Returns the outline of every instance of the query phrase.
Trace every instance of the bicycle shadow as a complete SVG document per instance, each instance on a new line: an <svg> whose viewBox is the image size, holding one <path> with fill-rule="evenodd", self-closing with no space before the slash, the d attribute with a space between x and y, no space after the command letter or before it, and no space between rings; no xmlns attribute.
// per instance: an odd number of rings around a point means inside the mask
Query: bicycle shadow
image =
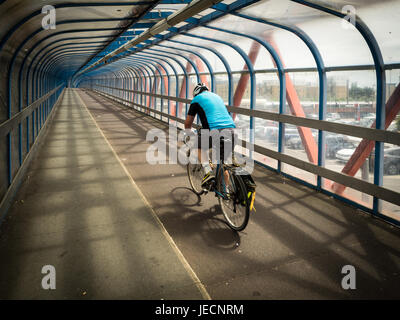
<svg viewBox="0 0 400 320"><path fill-rule="evenodd" d="M171 196L177 206L181 206L184 212L191 214L185 218L185 226L196 226L194 231L193 227L184 229L189 232L198 232L207 245L225 250L235 250L240 246L241 240L239 232L232 230L223 217L219 204L216 204L204 209L199 212L196 207L200 209L205 206L205 202L209 202L208 201L195 193L191 188L183 187L177 187L171 190Z"/></svg>

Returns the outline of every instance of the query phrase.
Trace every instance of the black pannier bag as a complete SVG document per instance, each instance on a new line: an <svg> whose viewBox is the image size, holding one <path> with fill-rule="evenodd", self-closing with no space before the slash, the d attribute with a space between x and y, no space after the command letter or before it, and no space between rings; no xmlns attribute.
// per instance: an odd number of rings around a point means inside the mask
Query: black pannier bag
<svg viewBox="0 0 400 320"><path fill-rule="evenodd" d="M244 168L240 167L234 169L235 174L240 176L242 179L245 185L246 189L246 196L247 198L250 202L250 212L254 207L254 202L256 191L255 192L256 187L256 183L254 181L252 177Z"/></svg>

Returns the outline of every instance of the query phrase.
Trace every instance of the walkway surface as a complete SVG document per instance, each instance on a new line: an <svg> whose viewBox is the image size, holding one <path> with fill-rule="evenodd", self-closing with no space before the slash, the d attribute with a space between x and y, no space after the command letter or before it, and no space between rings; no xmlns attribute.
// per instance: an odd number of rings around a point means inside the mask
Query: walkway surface
<svg viewBox="0 0 400 320"><path fill-rule="evenodd" d="M213 299L323 299L400 298L400 230L334 199L261 168L256 168L254 176L258 186L256 208L245 231L240 233L233 232L225 225L214 195L198 197L190 191L185 168L179 165L150 165L146 160L146 151L150 144L145 138L148 130L155 127L167 130L168 126L92 92L68 89L62 104L58 109L44 145L32 165L16 200L0 230L0 298L30 298L191 299L207 298L207 293ZM41 290L41 267L48 264L55 265L57 272L57 289L52 291ZM356 290L343 290L341 269L346 265L353 265L356 271Z"/></svg>

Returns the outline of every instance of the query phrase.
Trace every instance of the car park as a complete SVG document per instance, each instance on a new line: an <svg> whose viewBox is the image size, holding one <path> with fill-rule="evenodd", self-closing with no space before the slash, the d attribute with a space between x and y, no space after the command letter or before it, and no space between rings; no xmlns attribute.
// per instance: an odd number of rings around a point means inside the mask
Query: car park
<svg viewBox="0 0 400 320"><path fill-rule="evenodd" d="M399 175L400 173L400 147L392 147L384 149L384 174L389 175ZM374 171L375 154L374 150L373 150L370 155L369 160L369 167L370 171Z"/></svg>
<svg viewBox="0 0 400 320"><path fill-rule="evenodd" d="M327 113L326 118L326 120L331 121L336 121L341 119L340 114L338 113Z"/></svg>
<svg viewBox="0 0 400 320"><path fill-rule="evenodd" d="M325 146L326 157L329 159L333 159L337 156L336 155L339 150L351 148L355 147L355 142L351 141L348 136L340 135L333 134L331 135L327 135L325 139L325 143L326 147Z"/></svg>

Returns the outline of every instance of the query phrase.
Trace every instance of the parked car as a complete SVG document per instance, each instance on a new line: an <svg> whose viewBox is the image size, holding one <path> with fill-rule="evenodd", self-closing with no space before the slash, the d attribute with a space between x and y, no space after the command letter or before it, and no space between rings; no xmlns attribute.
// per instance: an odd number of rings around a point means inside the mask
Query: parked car
<svg viewBox="0 0 400 320"><path fill-rule="evenodd" d="M343 135L327 135L325 139L326 141L326 156L328 159L332 159L337 158L337 153L339 150L348 149L355 149L355 144L352 140L351 142L348 137Z"/></svg>
<svg viewBox="0 0 400 320"><path fill-rule="evenodd" d="M287 143L287 146L293 149L303 149L303 143L300 136L297 136L290 138ZM317 141L318 133L317 131L313 131L312 134L313 138Z"/></svg>
<svg viewBox="0 0 400 320"><path fill-rule="evenodd" d="M371 127L371 126L375 120L375 116L373 117L365 117L360 120L360 126L367 127Z"/></svg>
<svg viewBox="0 0 400 320"><path fill-rule="evenodd" d="M284 141L285 145L288 145L289 140L291 140L293 138L300 138L298 130L294 128L285 128Z"/></svg>
<svg viewBox="0 0 400 320"><path fill-rule="evenodd" d="M391 175L396 175L400 174L400 147L392 147L390 148L384 149L384 174ZM369 167L370 171L373 171L374 167L375 154L374 150L373 150L370 155L369 160Z"/></svg>
<svg viewBox="0 0 400 320"><path fill-rule="evenodd" d="M277 142L278 135L279 133L279 129L278 127L268 126L263 126L261 127L256 127L255 130L255 136L260 139L267 141L273 142Z"/></svg>
<svg viewBox="0 0 400 320"><path fill-rule="evenodd" d="M336 121L341 119L340 114L338 113L327 113L326 118L329 121Z"/></svg>
<svg viewBox="0 0 400 320"><path fill-rule="evenodd" d="M345 148L347 149L340 149L336 154L336 159L340 161L341 162L347 162L351 157L355 150L356 149L351 149Z"/></svg>
<svg viewBox="0 0 400 320"><path fill-rule="evenodd" d="M395 132L399 131L396 123L394 122L392 122L387 129L389 131L395 131Z"/></svg>
<svg viewBox="0 0 400 320"><path fill-rule="evenodd" d="M340 161L341 162L347 162L353 154L359 144L359 139L354 139L356 138L350 139L349 137L345 136L344 137L345 139L343 143L343 149L338 150L335 155L336 159Z"/></svg>

